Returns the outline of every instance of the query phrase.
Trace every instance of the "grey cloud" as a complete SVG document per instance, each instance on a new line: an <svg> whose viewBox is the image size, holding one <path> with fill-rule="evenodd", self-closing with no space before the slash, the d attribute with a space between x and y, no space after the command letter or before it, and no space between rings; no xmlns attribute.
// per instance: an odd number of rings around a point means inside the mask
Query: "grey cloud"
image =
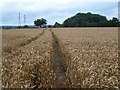
<svg viewBox="0 0 120 90"><path fill-rule="evenodd" d="M18 14L19 10L21 13L21 17L23 20L23 16L25 13L26 17L27 24L33 24L33 21L38 18L40 18L42 17L47 19L48 20L48 24L53 24L57 21L61 23L67 18L73 15L74 15L79 12L90 12L102 14L108 17L109 18L113 17L111 16L116 16L117 10L116 12L117 8L117 2L79 2L71 1L71 2L67 4L61 3L62 4L56 3L58 4L53 3L52 5L48 5L51 3L47 3L46 5L41 5L41 3L39 2L34 2L34 4L32 0L29 1L31 2L20 2L18 3L14 2L10 2L3 5L2 10L3 10L2 12L3 18L2 16L3 21L2 21L4 25L7 24L13 24L17 25L18 21ZM58 5L62 5L63 6L58 6ZM45 2L42 3L45 4Z"/></svg>

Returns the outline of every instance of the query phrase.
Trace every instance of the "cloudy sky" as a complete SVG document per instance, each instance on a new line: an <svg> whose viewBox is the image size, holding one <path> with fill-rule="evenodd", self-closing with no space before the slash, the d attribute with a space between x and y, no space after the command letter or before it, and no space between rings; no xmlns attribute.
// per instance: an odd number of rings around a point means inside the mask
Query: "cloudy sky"
<svg viewBox="0 0 120 90"><path fill-rule="evenodd" d="M47 23L50 24L54 24L56 22L62 23L65 19L74 15L79 12L86 13L86 12L90 12L98 14L104 15L108 18L106 19L111 19L113 17L118 17L118 1L120 0L2 0L0 4L0 11L2 14L1 16L0 14L0 18L2 18L2 21L0 21L0 25L2 22L2 25L18 25L18 14L20 11L21 15L21 22L23 26L24 19L23 18L25 13L26 17L26 24L33 25L34 20L38 18L43 18L47 19Z"/></svg>

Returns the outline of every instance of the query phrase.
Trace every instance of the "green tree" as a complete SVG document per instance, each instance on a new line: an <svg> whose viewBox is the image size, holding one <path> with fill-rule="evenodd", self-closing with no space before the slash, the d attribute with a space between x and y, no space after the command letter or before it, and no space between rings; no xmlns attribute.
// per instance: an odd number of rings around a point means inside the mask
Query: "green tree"
<svg viewBox="0 0 120 90"><path fill-rule="evenodd" d="M57 22L56 21L53 27L58 28L56 27L61 27L61 24Z"/></svg>
<svg viewBox="0 0 120 90"><path fill-rule="evenodd" d="M52 25L48 25L48 28L52 28L54 26Z"/></svg>
<svg viewBox="0 0 120 90"><path fill-rule="evenodd" d="M34 24L37 26L41 27L45 27L46 23L47 25L47 20L43 18L39 19L38 19L34 21Z"/></svg>
<svg viewBox="0 0 120 90"><path fill-rule="evenodd" d="M120 25L118 24L120 23L118 19L115 17L113 17L112 20L109 20L109 26L115 27Z"/></svg>
<svg viewBox="0 0 120 90"><path fill-rule="evenodd" d="M87 13L77 13L76 15L69 18L64 21L63 24L64 27L92 27L95 26L93 27L102 26L107 26L108 21L106 17L98 14L93 14L89 12Z"/></svg>

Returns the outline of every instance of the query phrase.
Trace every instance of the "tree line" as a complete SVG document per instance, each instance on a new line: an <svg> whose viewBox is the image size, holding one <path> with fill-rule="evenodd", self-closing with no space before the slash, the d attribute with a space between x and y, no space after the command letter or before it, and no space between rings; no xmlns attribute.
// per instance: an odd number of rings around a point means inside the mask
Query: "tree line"
<svg viewBox="0 0 120 90"><path fill-rule="evenodd" d="M61 24L57 22L56 21L54 25L48 25L48 27L54 27L52 28L63 27L116 27L120 26L120 22L118 18L114 17L110 20L107 20L106 16L103 16L99 14L93 14L89 12L87 13L78 13L75 15L69 18L62 22L64 23ZM43 27L46 26L47 22L47 20L42 18L40 19L38 19L34 21L34 24L37 26Z"/></svg>

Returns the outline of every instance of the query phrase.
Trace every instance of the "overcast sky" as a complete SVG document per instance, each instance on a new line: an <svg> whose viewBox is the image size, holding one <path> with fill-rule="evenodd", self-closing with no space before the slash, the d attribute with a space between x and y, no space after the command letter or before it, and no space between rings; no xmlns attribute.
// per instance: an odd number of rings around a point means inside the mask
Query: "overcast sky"
<svg viewBox="0 0 120 90"><path fill-rule="evenodd" d="M2 24L5 25L18 25L18 12L22 13L21 14L21 21L22 25L24 20L23 18L24 14L26 15L26 24L28 24L33 25L34 20L38 18L43 18L47 19L47 23L50 24L54 24L56 22L62 23L63 21L69 17L70 17L78 13L79 12L83 13L90 12L98 14L104 15L108 18L106 19L111 19L113 17L118 17L118 1L120 0L2 0L0 4L1 10L0 8L0 12L2 12ZM1 19L1 14L0 17Z"/></svg>

